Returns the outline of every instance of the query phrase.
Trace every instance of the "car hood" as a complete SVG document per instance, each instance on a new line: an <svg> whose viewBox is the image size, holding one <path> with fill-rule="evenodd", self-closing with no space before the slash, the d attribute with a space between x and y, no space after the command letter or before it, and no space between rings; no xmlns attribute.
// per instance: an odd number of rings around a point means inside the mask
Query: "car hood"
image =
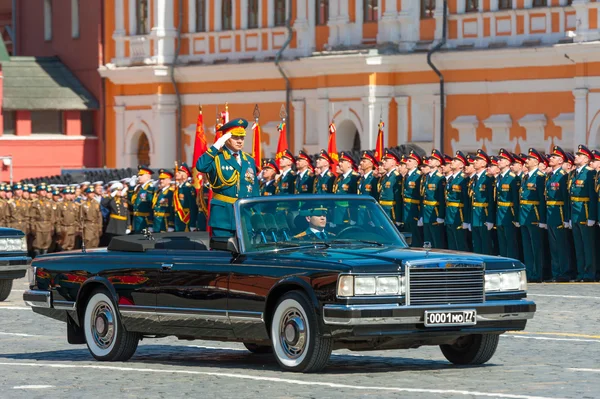
<svg viewBox="0 0 600 399"><path fill-rule="evenodd" d="M479 262L484 262L486 269L493 270L520 269L524 268L520 261L513 259L496 256L483 255L464 252L445 250L427 250L420 248L405 248L392 246L384 247L348 247L340 246L335 247L312 249L305 251L280 252L276 257L292 260L298 260L309 263L332 263L339 264L341 269L349 268L354 272L384 272L397 271L408 262L428 262L437 263L474 261Z"/></svg>

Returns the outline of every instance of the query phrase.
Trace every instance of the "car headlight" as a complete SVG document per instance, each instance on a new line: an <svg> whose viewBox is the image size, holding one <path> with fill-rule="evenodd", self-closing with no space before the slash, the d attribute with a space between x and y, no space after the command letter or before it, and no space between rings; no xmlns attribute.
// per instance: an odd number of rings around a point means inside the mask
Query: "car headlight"
<svg viewBox="0 0 600 399"><path fill-rule="evenodd" d="M404 276L375 276L371 275L365 276L342 275L338 281L337 294L342 297L359 296L390 296L405 295Z"/></svg>
<svg viewBox="0 0 600 399"><path fill-rule="evenodd" d="M488 292L511 291L527 291L527 284L526 273L523 269L523 271L496 273L490 273L485 275L485 291Z"/></svg>
<svg viewBox="0 0 600 399"><path fill-rule="evenodd" d="M11 252L22 252L27 251L27 244L25 236L18 238L0 238L0 251Z"/></svg>

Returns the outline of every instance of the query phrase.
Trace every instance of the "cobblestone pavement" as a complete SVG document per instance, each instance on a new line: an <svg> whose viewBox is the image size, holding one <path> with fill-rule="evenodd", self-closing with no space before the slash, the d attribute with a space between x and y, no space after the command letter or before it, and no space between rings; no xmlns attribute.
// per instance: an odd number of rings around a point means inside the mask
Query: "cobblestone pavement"
<svg viewBox="0 0 600 399"><path fill-rule="evenodd" d="M335 351L326 370L316 374L282 373L272 355L252 355L240 344L203 341L180 341L174 338L144 339L131 361L121 363L96 362L90 355L85 345L69 345L66 341L66 325L35 314L23 304L22 294L28 283L23 279L16 281L8 301L0 303L0 398L50 398L112 397L150 398L159 397L228 398L320 398L477 398L482 397L505 398L600 398L600 284L535 284L530 286L530 296L538 303L538 312L524 333L503 334L496 354L488 364L478 367L457 367L448 363L436 346L409 350L361 352Z"/></svg>

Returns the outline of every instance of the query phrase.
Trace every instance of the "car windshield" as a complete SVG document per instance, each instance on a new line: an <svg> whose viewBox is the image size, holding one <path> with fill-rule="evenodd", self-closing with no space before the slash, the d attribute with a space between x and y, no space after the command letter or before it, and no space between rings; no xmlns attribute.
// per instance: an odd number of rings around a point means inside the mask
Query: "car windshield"
<svg viewBox="0 0 600 399"><path fill-rule="evenodd" d="M266 251L276 249L292 249L308 245L343 246L386 246L390 245L407 247L406 243L394 225L376 202L368 197L354 196L331 196L312 195L310 196L270 197L266 199L259 198L240 201L238 213L241 222L238 229L246 252Z"/></svg>

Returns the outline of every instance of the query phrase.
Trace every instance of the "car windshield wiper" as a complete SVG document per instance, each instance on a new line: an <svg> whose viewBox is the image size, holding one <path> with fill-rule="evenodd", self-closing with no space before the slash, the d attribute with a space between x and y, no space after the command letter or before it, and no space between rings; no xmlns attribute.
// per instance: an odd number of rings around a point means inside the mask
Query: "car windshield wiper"
<svg viewBox="0 0 600 399"><path fill-rule="evenodd" d="M341 244L348 245L365 244L372 245L380 247L384 246L385 244L376 241L370 240L351 239L345 240L340 239L337 239L329 241L326 243L333 244Z"/></svg>

